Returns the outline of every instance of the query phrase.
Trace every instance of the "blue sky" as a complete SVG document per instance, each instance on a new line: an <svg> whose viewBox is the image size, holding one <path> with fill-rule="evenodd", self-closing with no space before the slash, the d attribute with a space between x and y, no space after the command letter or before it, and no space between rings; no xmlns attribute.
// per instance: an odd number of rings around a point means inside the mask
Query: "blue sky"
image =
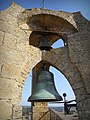
<svg viewBox="0 0 90 120"><path fill-rule="evenodd" d="M65 11L70 12L76 12L81 11L82 15L86 18L90 20L90 0L43 0L45 1L44 5L45 3L45 8L53 10ZM67 94L67 98L68 100L75 99L75 96L73 92L71 87L65 77L57 70L53 68L51 68L50 71L52 71L54 75L55 83L57 90L60 93L61 97L63 93L66 92ZM42 6L42 0L0 0L0 10L3 10L10 6L11 3L14 2L15 2L21 6L27 9L32 8L41 8ZM27 100L31 93L31 75L32 77L31 73L30 73L26 80L26 81L22 94L22 105L30 105L30 103L27 103ZM60 41L57 42L57 43L52 46L54 47L58 47L62 46L62 42Z"/></svg>
<svg viewBox="0 0 90 120"><path fill-rule="evenodd" d="M90 20L90 0L44 0L45 2L45 8L50 9L62 11L73 12L81 11L81 12L83 15L84 16L88 19ZM15 2L21 6L27 9L32 8L38 8L42 7L42 0L0 0L0 10L6 9L12 2Z"/></svg>

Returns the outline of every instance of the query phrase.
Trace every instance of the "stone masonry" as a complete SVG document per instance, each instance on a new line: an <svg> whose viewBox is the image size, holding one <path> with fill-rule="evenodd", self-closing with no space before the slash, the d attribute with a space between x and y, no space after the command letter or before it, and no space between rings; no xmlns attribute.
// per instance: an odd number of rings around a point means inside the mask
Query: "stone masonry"
<svg viewBox="0 0 90 120"><path fill-rule="evenodd" d="M26 10L23 8L14 3L12 3L12 4L9 8L5 10L0 12L0 120L22 120L22 112L21 101L22 91L27 77L30 72L33 68L38 68L38 65L41 65L42 61L45 61L49 66L53 66L54 67L64 74L67 79L69 82L75 94L77 103L78 109L79 120L89 120L90 118L90 54L90 21L83 17L80 12L72 13L60 11L55 11L51 10L34 8L35 9ZM34 31L42 31L51 32L55 33L55 34L48 37L49 40L51 45L56 41L61 38L64 41L65 45L64 47L53 49L50 51L41 51L38 47L38 42L41 36L37 35L36 35ZM34 112L38 110L43 109L43 106L46 107L46 111L48 111L46 102L44 106L42 103L35 103L34 107L33 108ZM35 113L34 120L37 120L37 116ZM46 118L46 120L50 120L48 119ZM35 70L34 73L35 75ZM34 80L33 83L35 82Z"/></svg>

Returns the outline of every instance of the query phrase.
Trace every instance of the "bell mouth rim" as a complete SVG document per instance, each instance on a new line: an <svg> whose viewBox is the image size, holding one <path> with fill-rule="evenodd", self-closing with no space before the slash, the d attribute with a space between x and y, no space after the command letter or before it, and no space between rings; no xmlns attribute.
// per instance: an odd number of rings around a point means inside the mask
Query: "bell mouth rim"
<svg viewBox="0 0 90 120"><path fill-rule="evenodd" d="M39 50L44 50L49 51L54 48L50 46L49 47L45 46L41 47L37 47L41 49Z"/></svg>
<svg viewBox="0 0 90 120"><path fill-rule="evenodd" d="M29 97L27 101L30 102L49 102L58 101L62 101L63 100L62 97L59 99L36 99L30 100L30 99Z"/></svg>

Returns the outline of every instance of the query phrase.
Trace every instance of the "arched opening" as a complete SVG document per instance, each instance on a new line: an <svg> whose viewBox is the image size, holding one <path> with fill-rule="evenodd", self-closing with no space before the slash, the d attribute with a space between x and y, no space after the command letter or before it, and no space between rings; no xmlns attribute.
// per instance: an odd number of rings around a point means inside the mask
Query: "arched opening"
<svg viewBox="0 0 90 120"><path fill-rule="evenodd" d="M58 40L51 45L53 46L51 46L53 49L56 48L64 47L65 45L64 46L64 41L61 39Z"/></svg>
<svg viewBox="0 0 90 120"><path fill-rule="evenodd" d="M51 71L54 75L54 80L55 86L57 90L60 95L60 97L61 95L63 99L63 93L66 93L67 95L66 99L68 100L66 101L74 100L75 99L75 95L73 91L71 86L70 85L68 81L62 73L55 68L51 66L50 67L50 73ZM31 96L32 86L32 71L31 71L28 76L26 80L26 82L24 86L24 88L22 94L22 106L25 110L25 107L27 112L30 112L26 109L31 108L31 102L27 102L29 96ZM61 108L62 107L63 109L64 104L62 103L56 103L52 102L51 104L49 101L48 106L49 107L56 107ZM64 100L63 101L64 103Z"/></svg>

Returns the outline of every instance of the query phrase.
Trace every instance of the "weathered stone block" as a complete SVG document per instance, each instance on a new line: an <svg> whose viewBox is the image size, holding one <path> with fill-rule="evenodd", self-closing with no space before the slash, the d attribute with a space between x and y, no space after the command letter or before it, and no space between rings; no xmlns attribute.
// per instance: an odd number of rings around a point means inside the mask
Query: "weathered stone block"
<svg viewBox="0 0 90 120"><path fill-rule="evenodd" d="M8 12L8 15L6 11L2 11L0 14L0 19L5 22L11 25L15 25L14 26L18 27L17 18L12 15L9 13Z"/></svg>
<svg viewBox="0 0 90 120"><path fill-rule="evenodd" d="M81 81L82 83L80 75L77 71L75 72L73 72L73 76L72 76L68 78L70 83L72 84L70 85L72 85Z"/></svg>
<svg viewBox="0 0 90 120"><path fill-rule="evenodd" d="M21 119L22 117L22 107L18 105L13 105L13 119Z"/></svg>
<svg viewBox="0 0 90 120"><path fill-rule="evenodd" d="M82 75L85 75L90 76L90 62L88 61L84 61L76 64Z"/></svg>
<svg viewBox="0 0 90 120"><path fill-rule="evenodd" d="M0 78L0 97L4 98L13 99L17 98L19 94L19 92L20 92L17 84L15 80L12 79Z"/></svg>
<svg viewBox="0 0 90 120"><path fill-rule="evenodd" d="M83 87L82 81L79 81L73 84L72 85L73 89L78 89Z"/></svg>
<svg viewBox="0 0 90 120"><path fill-rule="evenodd" d="M90 111L83 110L85 111L79 111L79 120L89 120L90 118Z"/></svg>
<svg viewBox="0 0 90 120"><path fill-rule="evenodd" d="M2 75L2 77L11 78L17 78L17 77L19 74L20 67L18 65L14 64L3 64L2 73L1 77Z"/></svg>
<svg viewBox="0 0 90 120"><path fill-rule="evenodd" d="M48 102L34 102L34 106L37 107L43 107L43 108L48 106Z"/></svg>
<svg viewBox="0 0 90 120"><path fill-rule="evenodd" d="M6 33L4 39L3 44L6 48L7 47L11 48L16 49L16 43L17 37L13 35Z"/></svg>
<svg viewBox="0 0 90 120"><path fill-rule="evenodd" d="M81 110L85 110L83 111L88 110L86 111L90 110L90 105L89 107L90 99L89 102L87 100L83 100L79 102L78 105L78 110L80 111ZM82 108L82 106L83 106L83 107Z"/></svg>
<svg viewBox="0 0 90 120"><path fill-rule="evenodd" d="M19 28L18 28L7 23L0 20L0 30L4 31L5 32L9 33L15 36L23 39L23 37L26 41L27 37L27 36L25 32Z"/></svg>
<svg viewBox="0 0 90 120"><path fill-rule="evenodd" d="M44 107L38 106L40 107L33 107L33 120L37 120L36 119L38 120L43 116L47 113L45 112L48 112L48 107ZM49 115L47 120L50 120L50 116ZM45 118L45 120L46 120L46 119Z"/></svg>
<svg viewBox="0 0 90 120"><path fill-rule="evenodd" d="M90 94L90 76L83 76L84 83L86 87L87 93Z"/></svg>
<svg viewBox="0 0 90 120"><path fill-rule="evenodd" d="M85 89L86 88L82 87L78 89L74 89L76 90L73 89L77 99L78 102L78 99L81 100L83 99L86 93Z"/></svg>
<svg viewBox="0 0 90 120"><path fill-rule="evenodd" d="M4 11L1 12L1 14L9 14L15 17L17 17L17 15L25 10L25 9L13 2L11 6Z"/></svg>
<svg viewBox="0 0 90 120"><path fill-rule="evenodd" d="M5 119L11 120L12 116L12 105L9 100L0 100L0 120L7 120ZM0 91L1 93L1 89Z"/></svg>
<svg viewBox="0 0 90 120"><path fill-rule="evenodd" d="M5 63L9 63L7 64L11 63L12 65L12 63L19 64L19 65L23 64L23 60L24 62L26 58L26 56L25 52L18 51L13 49L2 46L1 48L0 46L0 60L1 64Z"/></svg>
<svg viewBox="0 0 90 120"><path fill-rule="evenodd" d="M29 40L28 43L25 41L27 40L25 40L21 38L22 39L18 38L16 44L16 49L19 51L24 51L25 53L26 49L26 44L29 44Z"/></svg>

